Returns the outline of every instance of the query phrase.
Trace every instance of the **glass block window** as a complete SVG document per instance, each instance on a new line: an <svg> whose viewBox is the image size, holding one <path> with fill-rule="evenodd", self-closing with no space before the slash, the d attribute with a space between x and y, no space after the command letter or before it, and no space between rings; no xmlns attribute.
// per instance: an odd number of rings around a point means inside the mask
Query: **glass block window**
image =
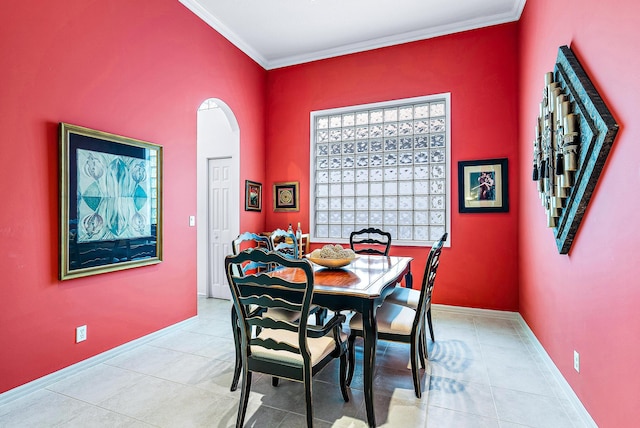
<svg viewBox="0 0 640 428"><path fill-rule="evenodd" d="M311 112L311 164L310 173L311 231L313 242L347 242L351 231L369 227L377 227L391 233L394 245L430 245L446 231L450 233L450 93L321 111Z"/></svg>

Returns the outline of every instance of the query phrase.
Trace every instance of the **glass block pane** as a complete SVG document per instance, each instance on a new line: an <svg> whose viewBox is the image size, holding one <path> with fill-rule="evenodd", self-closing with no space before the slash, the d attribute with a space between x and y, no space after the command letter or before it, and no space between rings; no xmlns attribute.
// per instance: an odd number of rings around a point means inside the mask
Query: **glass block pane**
<svg viewBox="0 0 640 428"><path fill-rule="evenodd" d="M399 209L404 210L411 210L414 208L413 205L413 197L411 196L400 196L398 200L399 202Z"/></svg>
<svg viewBox="0 0 640 428"><path fill-rule="evenodd" d="M346 142L344 143L343 144L343 154L354 154L355 152L355 143L351 142Z"/></svg>
<svg viewBox="0 0 640 428"><path fill-rule="evenodd" d="M379 196L371 196L369 199L369 203L370 209L382 210L383 206L383 198Z"/></svg>
<svg viewBox="0 0 640 428"><path fill-rule="evenodd" d="M428 225L428 217L427 212L421 211L418 211L414 212L414 224L419 225Z"/></svg>
<svg viewBox="0 0 640 428"><path fill-rule="evenodd" d="M321 116L323 117L318 117L316 121L316 129L326 129L328 126L328 118L325 116Z"/></svg>
<svg viewBox="0 0 640 428"><path fill-rule="evenodd" d="M409 150L413 148L413 138L409 137L404 137L399 139L399 149L402 150Z"/></svg>
<svg viewBox="0 0 640 428"><path fill-rule="evenodd" d="M418 119L419 118L425 118L429 117L429 104L424 104L420 105L416 105L415 107L414 114L414 118Z"/></svg>
<svg viewBox="0 0 640 428"><path fill-rule="evenodd" d="M329 151L331 155L340 155L341 153L341 144L330 144L330 149Z"/></svg>
<svg viewBox="0 0 640 428"><path fill-rule="evenodd" d="M411 122L403 122L399 124L398 130L398 134L401 135L409 135L413 133L413 123Z"/></svg>
<svg viewBox="0 0 640 428"><path fill-rule="evenodd" d="M341 158L339 157L332 157L334 158L330 158L329 163L331 169L339 169L341 166Z"/></svg>
<svg viewBox="0 0 640 428"><path fill-rule="evenodd" d="M329 141L332 142L336 142L341 140L342 133L341 130L337 129L339 130L331 130L329 133Z"/></svg>
<svg viewBox="0 0 640 428"><path fill-rule="evenodd" d="M410 105L406 107L401 107L397 110L399 110L398 116L399 120L409 120L413 118L413 109Z"/></svg>
<svg viewBox="0 0 640 428"><path fill-rule="evenodd" d="M369 159L368 156L358 156L356 159L356 165L359 167L367 167Z"/></svg>
<svg viewBox="0 0 640 428"><path fill-rule="evenodd" d="M393 181L397 180L397 170L394 168L385 168L384 171L384 178L385 182L389 181Z"/></svg>
<svg viewBox="0 0 640 428"><path fill-rule="evenodd" d="M316 173L317 179L316 177L316 182L319 183L328 183L329 179L329 175L327 170L321 170Z"/></svg>
<svg viewBox="0 0 640 428"><path fill-rule="evenodd" d="M317 150L317 156L327 156L329 152L329 149L327 144L319 144L316 146Z"/></svg>
<svg viewBox="0 0 640 428"><path fill-rule="evenodd" d="M337 197L331 197L330 199L329 197L330 210L340 210L342 207L341 201L342 202L341 198Z"/></svg>
<svg viewBox="0 0 640 428"><path fill-rule="evenodd" d="M371 211L369 216L371 225L372 224L382 224L382 212L380 211Z"/></svg>
<svg viewBox="0 0 640 428"><path fill-rule="evenodd" d="M399 160L400 164L405 165L409 165L413 163L413 157L412 153L401 153L399 156Z"/></svg>
<svg viewBox="0 0 640 428"><path fill-rule="evenodd" d="M370 166L373 167L382 166L383 160L381 155L380 154L377 154L370 156Z"/></svg>
<svg viewBox="0 0 640 428"><path fill-rule="evenodd" d="M445 165L443 164L440 164L436 165L432 165L430 169L430 177L434 179L438 179L446 177L445 176Z"/></svg>
<svg viewBox="0 0 640 428"><path fill-rule="evenodd" d="M386 225L385 223L384 228L385 230L391 234L392 241L396 240L398 235L397 234L397 226L393 225Z"/></svg>
<svg viewBox="0 0 640 428"><path fill-rule="evenodd" d="M330 175L329 173L331 183L338 183L342 181L342 171L340 170L336 170L338 171L330 171Z"/></svg>
<svg viewBox="0 0 640 428"><path fill-rule="evenodd" d="M417 210L428 210L429 206L429 200L427 196L422 196L418 197L414 197L414 209Z"/></svg>
<svg viewBox="0 0 640 428"><path fill-rule="evenodd" d="M329 223L332 224L337 224L341 223L341 217L342 219L341 212L339 211L330 211L329 216Z"/></svg>
<svg viewBox="0 0 640 428"><path fill-rule="evenodd" d="M417 134L423 134L428 133L429 129L428 121L426 120L418 120L414 122L414 133Z"/></svg>
<svg viewBox="0 0 640 428"><path fill-rule="evenodd" d="M377 168L379 169L372 169L370 170L369 179L371 181L381 182L383 179L383 174L382 169Z"/></svg>
<svg viewBox="0 0 640 428"><path fill-rule="evenodd" d="M430 113L432 117L435 116L444 116L445 114L445 106L444 102L440 102L438 103L433 103L430 105L431 109Z"/></svg>
<svg viewBox="0 0 640 428"><path fill-rule="evenodd" d="M338 197L342 195L342 188L341 184L337 183L333 184L329 184L329 195L332 197Z"/></svg>
<svg viewBox="0 0 640 428"><path fill-rule="evenodd" d="M354 211L343 211L342 216L342 223L345 224L353 224L355 221L355 215Z"/></svg>
<svg viewBox="0 0 640 428"><path fill-rule="evenodd" d="M372 138L377 138L381 137L383 133L383 129L381 125L371 125L369 131L369 137Z"/></svg>
<svg viewBox="0 0 640 428"><path fill-rule="evenodd" d="M398 193L401 195L412 195L414 192L414 183L411 181L402 181L398 182Z"/></svg>
<svg viewBox="0 0 640 428"><path fill-rule="evenodd" d="M413 168L411 167L403 167L398 169L399 173L398 177L400 181L401 180L412 180L413 178Z"/></svg>
<svg viewBox="0 0 640 428"><path fill-rule="evenodd" d="M427 181L415 181L414 184L414 194L418 194L423 195L429 194L429 182Z"/></svg>
<svg viewBox="0 0 640 428"><path fill-rule="evenodd" d="M415 152L415 163L417 164L421 164L428 163L429 159L429 155L428 152L424 151L417 151L419 152Z"/></svg>
<svg viewBox="0 0 640 428"><path fill-rule="evenodd" d="M344 197L342 203L344 211L345 210L354 210L355 208L355 198L353 197Z"/></svg>
<svg viewBox="0 0 640 428"><path fill-rule="evenodd" d="M382 123L383 121L383 112L380 110L375 110L370 112L370 117L369 122L372 123Z"/></svg>
<svg viewBox="0 0 640 428"><path fill-rule="evenodd" d="M384 120L385 122L396 121L398 120L398 109L396 108L388 108L384 110Z"/></svg>
<svg viewBox="0 0 640 428"><path fill-rule="evenodd" d="M398 186L397 182L394 181L390 182L386 181L382 184L384 184L384 195L394 196L398 194Z"/></svg>
<svg viewBox="0 0 640 428"><path fill-rule="evenodd" d="M329 206L328 198L316 198L316 209L319 210L328 210Z"/></svg>
<svg viewBox="0 0 640 428"><path fill-rule="evenodd" d="M316 196L321 197L328 197L329 194L328 185L324 184L318 184L316 187Z"/></svg>
<svg viewBox="0 0 640 428"><path fill-rule="evenodd" d="M320 224L328 224L328 211L318 211L317 214L317 223Z"/></svg>
<svg viewBox="0 0 640 428"><path fill-rule="evenodd" d="M382 151L383 147L382 141L380 140L374 140L370 141L370 152L378 152Z"/></svg>
<svg viewBox="0 0 640 428"><path fill-rule="evenodd" d="M430 224L435 225L444 225L445 219L444 211L430 211Z"/></svg>
<svg viewBox="0 0 640 428"><path fill-rule="evenodd" d="M411 227L399 227L398 230L398 239L403 240L411 240L412 238L412 232L413 228Z"/></svg>
<svg viewBox="0 0 640 428"><path fill-rule="evenodd" d="M398 128L396 123L387 123L389 124L385 124L384 131L384 135L385 137L392 136L396 136L398 132Z"/></svg>
<svg viewBox="0 0 640 428"><path fill-rule="evenodd" d="M445 147L445 135L443 134L437 134L435 135L431 135L430 138L430 147L435 148L440 148Z"/></svg>
<svg viewBox="0 0 640 428"><path fill-rule="evenodd" d="M328 227L329 226L325 225L316 224L315 232L317 237L327 238L328 236Z"/></svg>
<svg viewBox="0 0 640 428"><path fill-rule="evenodd" d="M445 181L443 180L431 180L430 193L435 194L444 194L445 192Z"/></svg>
<svg viewBox="0 0 640 428"><path fill-rule="evenodd" d="M368 116L369 116L368 112L360 112L356 113L356 125L359 125L368 124Z"/></svg>
<svg viewBox="0 0 640 428"><path fill-rule="evenodd" d="M385 141L384 150L387 151L393 151L397 150L398 145L396 139L386 139Z"/></svg>
<svg viewBox="0 0 640 428"><path fill-rule="evenodd" d="M368 182L367 182L363 180L358 180L356 183L356 195L358 196L362 196L366 197L369 195Z"/></svg>
<svg viewBox="0 0 640 428"><path fill-rule="evenodd" d="M362 126L364 127L360 127L356 128L356 139L367 139L369 136L369 128L366 126Z"/></svg>
<svg viewBox="0 0 640 428"><path fill-rule="evenodd" d="M355 164L355 158L352 156L348 156L343 158L343 167L346 168L353 168ZM353 175L353 171L350 171L352 175ZM346 172L348 171L343 171Z"/></svg>
<svg viewBox="0 0 640 428"><path fill-rule="evenodd" d="M434 240L439 240L445 232L445 226L433 226L429 228L430 230L430 235L429 240L436 241Z"/></svg>
<svg viewBox="0 0 640 428"><path fill-rule="evenodd" d="M387 210L396 210L397 208L398 201L398 197L396 196L385 196L384 199L384 209Z"/></svg>
<svg viewBox="0 0 640 428"><path fill-rule="evenodd" d="M347 127L354 126L355 124L355 114L353 113L347 113L349 114L344 114L342 117L342 125L343 127Z"/></svg>
<svg viewBox="0 0 640 428"><path fill-rule="evenodd" d="M368 147L369 145L367 141L360 141L358 142L357 143L357 152L360 153L364 153L368 152Z"/></svg>
<svg viewBox="0 0 640 428"><path fill-rule="evenodd" d="M343 196L354 196L355 194L355 184L353 183L346 183L344 184L343 185Z"/></svg>
<svg viewBox="0 0 640 428"><path fill-rule="evenodd" d="M347 225L343 225L342 228L342 238L347 238L347 240L350 236L351 232L355 230L353 225L351 224Z"/></svg>
<svg viewBox="0 0 640 428"><path fill-rule="evenodd" d="M438 118L436 119L431 119L430 124L430 131L431 133L444 132L445 130L445 119L443 118Z"/></svg>
<svg viewBox="0 0 640 428"><path fill-rule="evenodd" d="M431 195L430 198L430 208L433 209L437 210L441 210L445 209L445 197L441 195Z"/></svg>
<svg viewBox="0 0 640 428"><path fill-rule="evenodd" d="M355 223L358 224L363 225L361 224L367 225L369 221L368 211L357 211L356 214L356 219Z"/></svg>
<svg viewBox="0 0 640 428"><path fill-rule="evenodd" d="M342 118L340 115L336 115L334 116L330 116L329 121L329 126L332 128L341 127L342 125Z"/></svg>
<svg viewBox="0 0 640 428"><path fill-rule="evenodd" d="M396 225L398 220L397 213L396 211L385 211L384 214L384 224L387 225Z"/></svg>
<svg viewBox="0 0 640 428"><path fill-rule="evenodd" d="M397 155L393 153L387 153L389 154L385 154L385 165L389 165L388 166L397 164Z"/></svg>
<svg viewBox="0 0 640 428"><path fill-rule="evenodd" d="M351 183L355 181L356 175L355 171L351 169L343 169L342 172L342 181L345 183Z"/></svg>
<svg viewBox="0 0 640 428"><path fill-rule="evenodd" d="M353 140L355 137L355 132L354 128L343 128L342 135L342 140Z"/></svg>
<svg viewBox="0 0 640 428"><path fill-rule="evenodd" d="M400 225L411 225L412 223L413 217L413 213L410 211L400 211L398 220Z"/></svg>
<svg viewBox="0 0 640 428"><path fill-rule="evenodd" d="M328 131L324 130L325 131L319 131L317 134L317 143L327 143L329 139L329 135Z"/></svg>
<svg viewBox="0 0 640 428"><path fill-rule="evenodd" d="M332 238L341 238L341 225L331 225L329 229L329 237Z"/></svg>
<svg viewBox="0 0 640 428"><path fill-rule="evenodd" d="M429 141L427 136L419 136L415 138L415 148L418 149L427 148L428 146L428 141Z"/></svg>
<svg viewBox="0 0 640 428"><path fill-rule="evenodd" d="M429 170L427 166L419 166L415 168L414 173L414 178L418 180L421 180L428 179L429 175Z"/></svg>
<svg viewBox="0 0 640 428"><path fill-rule="evenodd" d="M430 150L431 159L431 163L441 163L445 161L445 153L444 149L434 149Z"/></svg>
<svg viewBox="0 0 640 428"><path fill-rule="evenodd" d="M370 195L373 196L377 196L382 195L382 183L370 183Z"/></svg>
<svg viewBox="0 0 640 428"><path fill-rule="evenodd" d="M416 240L425 241L429 240L428 231L429 227L414 227L414 239Z"/></svg>

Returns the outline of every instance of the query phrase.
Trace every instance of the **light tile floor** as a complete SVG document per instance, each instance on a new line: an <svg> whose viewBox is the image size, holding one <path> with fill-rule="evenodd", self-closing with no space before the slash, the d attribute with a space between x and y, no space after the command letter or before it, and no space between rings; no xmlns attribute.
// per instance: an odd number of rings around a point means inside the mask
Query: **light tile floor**
<svg viewBox="0 0 640 428"><path fill-rule="evenodd" d="M498 317L453 312L434 308L435 343L429 342L429 364L422 377L424 395L419 400L414 395L409 366L409 346L380 341L377 352L375 383L375 408L378 425L383 427L498 428L536 427L545 428L582 427L581 419L517 321ZM229 318L230 302L200 298L198 320L185 327L0 407L0 427L230 427L235 425L239 393L229 391L235 357ZM282 380L275 389L267 376L254 376L245 427L293 428L305 426L302 384ZM350 403L343 402L338 385L338 362L328 366L313 379L315 427L367 427L362 386L362 363L358 364L351 387ZM356 341L357 357L362 358L362 342Z"/></svg>

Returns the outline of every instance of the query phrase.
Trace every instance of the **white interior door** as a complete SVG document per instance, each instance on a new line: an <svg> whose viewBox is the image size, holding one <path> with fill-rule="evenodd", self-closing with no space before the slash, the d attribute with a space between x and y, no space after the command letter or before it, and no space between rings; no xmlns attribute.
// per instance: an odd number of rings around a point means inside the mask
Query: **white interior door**
<svg viewBox="0 0 640 428"><path fill-rule="evenodd" d="M208 164L208 222L209 226L208 247L209 258L208 262L209 270L209 295L215 298L230 299L231 296L224 269L224 258L232 252L231 242L235 237L232 230L231 214L232 172L233 165L232 158L209 159Z"/></svg>

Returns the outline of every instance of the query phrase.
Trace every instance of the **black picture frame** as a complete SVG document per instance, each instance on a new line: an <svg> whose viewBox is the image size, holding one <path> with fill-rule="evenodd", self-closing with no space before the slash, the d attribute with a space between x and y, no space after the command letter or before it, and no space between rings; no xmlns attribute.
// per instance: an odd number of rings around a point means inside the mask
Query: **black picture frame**
<svg viewBox="0 0 640 428"><path fill-rule="evenodd" d="M509 212L508 183L508 158L493 159L458 161L458 197L460 213L488 213Z"/></svg>
<svg viewBox="0 0 640 428"><path fill-rule="evenodd" d="M60 279L65 280L159 263L162 259L162 147L155 144L66 123L61 123L59 140L60 216Z"/></svg>
<svg viewBox="0 0 640 428"><path fill-rule="evenodd" d="M248 180L245 180L245 211L256 211L260 212L262 209L262 185L261 183Z"/></svg>

